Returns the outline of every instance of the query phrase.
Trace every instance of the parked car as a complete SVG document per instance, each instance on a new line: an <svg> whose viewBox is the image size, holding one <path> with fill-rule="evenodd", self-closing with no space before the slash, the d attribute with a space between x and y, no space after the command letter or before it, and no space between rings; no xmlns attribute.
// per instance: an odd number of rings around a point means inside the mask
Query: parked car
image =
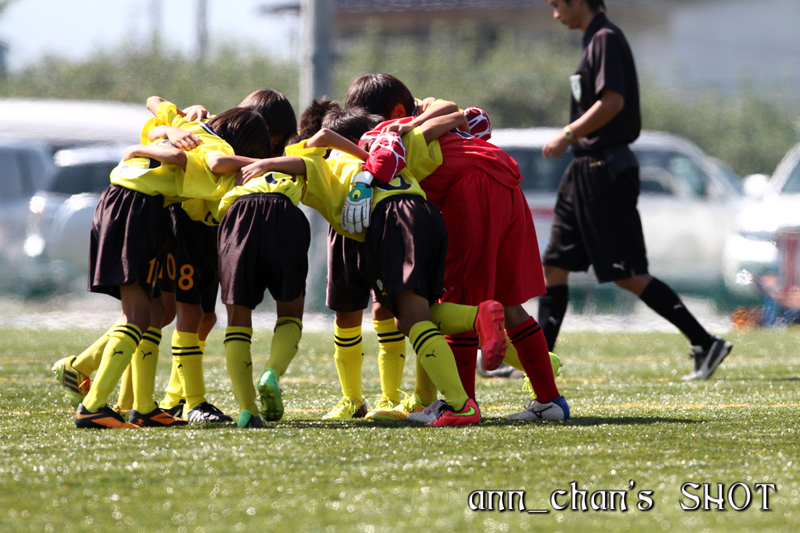
<svg viewBox="0 0 800 533"><path fill-rule="evenodd" d="M26 142L0 139L0 290L7 292L19 292L26 284L26 279L35 277L37 264L31 261L26 248L26 229L29 207L36 190L45 184L53 172L52 153L46 144L33 141Z"/></svg>
<svg viewBox="0 0 800 533"><path fill-rule="evenodd" d="M800 143L786 154L764 187L761 201L748 206L740 212L736 218L735 236L728 242L725 253L725 280L732 291L742 294L758 294L758 280L769 274L779 274L782 267L782 257L787 261L795 261L796 252L787 248L788 243L792 242L791 236L800 233ZM792 276L781 276L792 284L797 285Z"/></svg>
<svg viewBox="0 0 800 533"><path fill-rule="evenodd" d="M727 241L734 232L734 218L746 201L742 191L740 180L730 169L708 156L688 140L663 132L645 131L631 147L640 162L641 191L639 205L651 272L679 291L717 296L724 287L723 252ZM562 175L573 156L569 150L558 159L542 158L542 147L560 130L547 128L494 130L491 141L506 151L518 162L524 178L522 184L534 218L541 253L549 240L557 189ZM574 273L569 282L575 286L596 284L592 270L588 274Z"/></svg>
<svg viewBox="0 0 800 533"><path fill-rule="evenodd" d="M101 192L110 184L109 176L112 169L119 163L126 145L99 145L60 150L53 157L54 169L46 183L30 200L25 246L28 255L37 262L36 280L40 289L80 285L85 286L88 268L89 238L93 214Z"/></svg>

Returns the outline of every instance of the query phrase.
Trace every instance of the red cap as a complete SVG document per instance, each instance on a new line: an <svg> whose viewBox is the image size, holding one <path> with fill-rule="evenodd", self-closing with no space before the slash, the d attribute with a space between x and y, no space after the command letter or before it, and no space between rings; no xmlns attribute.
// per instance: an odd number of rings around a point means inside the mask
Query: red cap
<svg viewBox="0 0 800 533"><path fill-rule="evenodd" d="M464 110L463 113L467 119L470 129L470 133L475 137L482 140L487 141L491 138L491 134L492 128L490 119L487 113L482 109L478 107L471 107Z"/></svg>

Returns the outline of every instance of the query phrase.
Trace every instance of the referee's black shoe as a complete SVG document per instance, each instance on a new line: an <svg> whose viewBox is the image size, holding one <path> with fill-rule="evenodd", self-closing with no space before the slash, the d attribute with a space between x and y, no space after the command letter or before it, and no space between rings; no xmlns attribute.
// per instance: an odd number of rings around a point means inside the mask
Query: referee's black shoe
<svg viewBox="0 0 800 533"><path fill-rule="evenodd" d="M730 352L732 348L731 343L718 336L714 335L712 338L712 344L708 350L704 350L698 346L692 346L692 352L695 362L694 370L689 374L682 377L682 380L692 380L709 379L716 369Z"/></svg>

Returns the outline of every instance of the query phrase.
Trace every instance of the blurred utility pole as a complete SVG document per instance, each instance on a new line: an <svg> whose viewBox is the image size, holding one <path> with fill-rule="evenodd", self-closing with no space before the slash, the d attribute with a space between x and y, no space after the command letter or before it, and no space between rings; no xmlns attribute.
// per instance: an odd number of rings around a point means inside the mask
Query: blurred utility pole
<svg viewBox="0 0 800 533"><path fill-rule="evenodd" d="M300 3L292 2L281 4L265 4L260 7L259 12L265 15L289 12L299 12L300 20L300 65L299 110L305 109L314 98L326 95L332 96L333 87L332 74L336 56L333 43L335 34L334 21L334 0L300 0Z"/></svg>
<svg viewBox="0 0 800 533"><path fill-rule="evenodd" d="M207 0L197 0L197 52L196 50L197 58L201 63L206 61L208 53L208 19Z"/></svg>
<svg viewBox="0 0 800 533"><path fill-rule="evenodd" d="M333 49L334 0L301 0L300 90L299 95L300 109L304 109L311 103L312 99L324 95L332 96L332 73L335 56Z"/></svg>
<svg viewBox="0 0 800 533"><path fill-rule="evenodd" d="M158 51L161 47L161 36L162 12L162 0L151 0L149 12L150 17L151 39L151 48Z"/></svg>

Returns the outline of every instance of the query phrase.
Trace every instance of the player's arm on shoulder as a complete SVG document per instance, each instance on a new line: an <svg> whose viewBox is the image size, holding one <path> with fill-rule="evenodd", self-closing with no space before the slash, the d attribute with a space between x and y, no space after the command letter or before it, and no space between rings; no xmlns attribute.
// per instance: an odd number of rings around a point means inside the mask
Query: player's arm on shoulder
<svg viewBox="0 0 800 533"><path fill-rule="evenodd" d="M257 160L251 159L249 164L240 167L236 179L236 185L242 185L253 179L263 175L269 172L279 172L290 175L306 176L306 166L305 162L302 158L293 156L284 156Z"/></svg>
<svg viewBox="0 0 800 533"><path fill-rule="evenodd" d="M242 168L254 162L259 161L258 159L218 152L214 152L207 157L206 162L210 170L215 173L222 174L239 172L238 171Z"/></svg>
<svg viewBox="0 0 800 533"><path fill-rule="evenodd" d="M202 139L195 134L187 130L173 126L161 125L151 129L148 133L148 138L151 142L163 139L168 139L173 146L182 150L187 151L191 150L202 144Z"/></svg>
<svg viewBox="0 0 800 533"><path fill-rule="evenodd" d="M182 112L188 122L195 122L211 118L212 115L210 113L203 105L196 104L185 108Z"/></svg>
<svg viewBox="0 0 800 533"><path fill-rule="evenodd" d="M394 131L401 137L416 127L420 126L428 121L437 117L445 116L454 113L458 113L459 109L455 103L451 101L440 101L433 99L426 99L421 103L420 108L425 109L422 113L408 122L400 124L400 123L391 124L382 129L382 133ZM466 120L462 129L469 131ZM425 104L429 100L433 100L433 104Z"/></svg>
<svg viewBox="0 0 800 533"><path fill-rule="evenodd" d="M368 153L349 140L327 128L323 128L307 140L306 147L313 148L325 147L338 150L354 156L364 161L368 158Z"/></svg>
<svg viewBox="0 0 800 533"><path fill-rule="evenodd" d="M427 144L439 138L446 133L456 128L461 129L468 128L467 119L462 113L457 110L447 115L437 117L427 121L420 128Z"/></svg>
<svg viewBox="0 0 800 533"><path fill-rule="evenodd" d="M139 157L144 157L156 160L164 164L169 164L179 166L185 170L187 162L187 157L183 151L175 147L162 145L147 145L139 144L127 148L123 155L123 160L127 160Z"/></svg>

